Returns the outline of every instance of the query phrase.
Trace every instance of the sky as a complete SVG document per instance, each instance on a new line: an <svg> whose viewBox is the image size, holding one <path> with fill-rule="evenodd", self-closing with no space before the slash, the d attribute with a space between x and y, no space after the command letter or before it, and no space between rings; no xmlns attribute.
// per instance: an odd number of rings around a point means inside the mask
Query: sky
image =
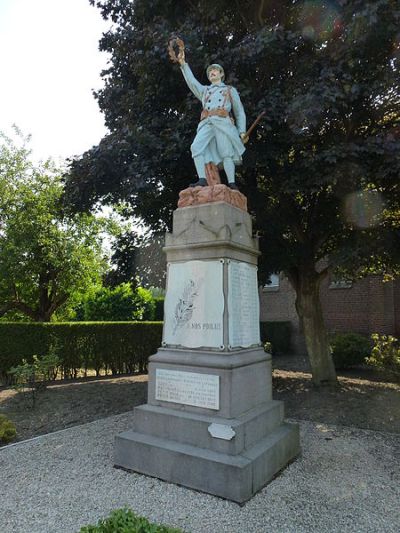
<svg viewBox="0 0 400 533"><path fill-rule="evenodd" d="M57 160L79 155L98 143L106 133L103 117L91 91L101 88L103 84L99 74L107 65L107 55L97 49L102 33L110 28L110 22L103 20L98 9L90 5L88 0L0 0L0 131L11 136L13 123L17 125L24 135L32 135L30 145L35 159L46 159L50 157Z"/></svg>

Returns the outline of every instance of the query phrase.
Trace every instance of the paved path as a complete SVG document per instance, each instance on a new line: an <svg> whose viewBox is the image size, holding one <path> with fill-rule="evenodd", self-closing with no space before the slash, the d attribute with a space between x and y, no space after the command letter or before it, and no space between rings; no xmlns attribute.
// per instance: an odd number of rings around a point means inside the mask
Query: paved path
<svg viewBox="0 0 400 533"><path fill-rule="evenodd" d="M112 468L112 452L114 435L132 426L132 413L125 413L0 449L0 533L70 533L79 531L81 526L96 522L112 510L126 505L153 521L179 527L188 532L210 533L317 532L386 532L398 532L400 527L400 435L339 427L331 427L304 421L300 422L303 454L278 477L241 508L236 504L147 477Z"/></svg>

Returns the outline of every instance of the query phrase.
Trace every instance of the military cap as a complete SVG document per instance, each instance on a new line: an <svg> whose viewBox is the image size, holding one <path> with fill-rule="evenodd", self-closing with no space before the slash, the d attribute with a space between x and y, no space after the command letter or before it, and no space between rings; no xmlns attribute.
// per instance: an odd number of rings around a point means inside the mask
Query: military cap
<svg viewBox="0 0 400 533"><path fill-rule="evenodd" d="M209 74L210 70L214 68L219 70L220 71L222 76L221 75L222 82L225 78L225 74L224 70L222 66L218 64L212 64L208 66L206 71L207 75L207 78L209 78Z"/></svg>

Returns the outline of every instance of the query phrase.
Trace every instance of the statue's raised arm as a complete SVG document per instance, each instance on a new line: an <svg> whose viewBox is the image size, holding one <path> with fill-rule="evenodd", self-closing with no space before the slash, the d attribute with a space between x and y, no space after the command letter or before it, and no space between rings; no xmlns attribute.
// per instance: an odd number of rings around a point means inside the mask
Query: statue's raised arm
<svg viewBox="0 0 400 533"><path fill-rule="evenodd" d="M192 72L188 64L183 60L180 64L181 70L185 80L189 88L196 97L201 101L203 100L204 93L206 89L206 86L202 85L195 77Z"/></svg>

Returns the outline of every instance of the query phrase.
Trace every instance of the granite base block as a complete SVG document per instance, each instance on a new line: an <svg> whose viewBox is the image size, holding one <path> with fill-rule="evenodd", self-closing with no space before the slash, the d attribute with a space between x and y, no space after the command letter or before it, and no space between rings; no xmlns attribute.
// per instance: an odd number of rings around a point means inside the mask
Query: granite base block
<svg viewBox="0 0 400 533"><path fill-rule="evenodd" d="M169 440L178 440L183 444L187 444L217 452L235 455L242 453L244 449L249 448L273 431L282 423L283 415L283 403L279 401L272 401L250 411L235 419L226 419L219 416L202 415L158 406L144 405L135 408L135 423L134 430L146 434ZM231 429L234 433L234 438L227 440L213 437L208 430L211 424L217 424Z"/></svg>
<svg viewBox="0 0 400 533"><path fill-rule="evenodd" d="M149 367L148 404L157 405L195 413L210 415L210 409L190 406L176 403L174 404L156 399L156 373L158 369L186 371L201 374L217 375L220 379L220 396L218 416L227 419L235 419L245 413L272 400L271 356L265 353L263 349L257 347L241 350L237 352L225 353L183 349L160 348L157 353L150 358Z"/></svg>
<svg viewBox="0 0 400 533"><path fill-rule="evenodd" d="M154 477L237 502L242 503L248 500L265 485L289 462L300 452L299 443L298 426L284 423L256 444L236 455L218 452L164 438L132 431L124 432L116 437L115 448L115 466Z"/></svg>

